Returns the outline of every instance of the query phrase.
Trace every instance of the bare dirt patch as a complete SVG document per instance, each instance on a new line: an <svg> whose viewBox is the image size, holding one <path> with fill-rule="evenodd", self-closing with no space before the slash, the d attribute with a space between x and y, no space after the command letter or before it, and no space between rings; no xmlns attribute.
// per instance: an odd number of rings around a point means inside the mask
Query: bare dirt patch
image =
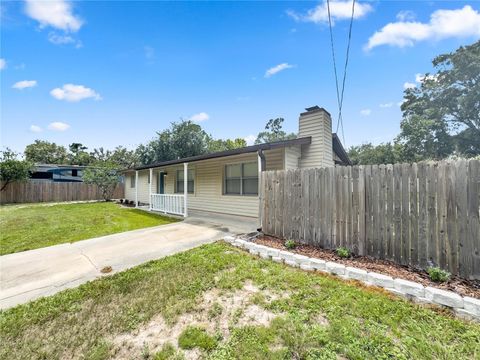
<svg viewBox="0 0 480 360"><path fill-rule="evenodd" d="M258 326L268 326L273 319L280 315L269 311L252 302L254 297L261 293L266 303L289 296L289 294L275 294L266 290L261 290L250 282L246 282L242 289L231 292L226 292L215 288L205 292L196 311L184 314L179 317L174 325L169 325L162 316L157 316L147 324L131 333L122 334L115 337L112 341L114 345L114 358L119 359L140 357L147 350L151 355L161 350L162 346L169 343L178 348L178 339L183 330L190 326L197 326L205 329L211 335L219 335L226 340L230 335L230 331L233 326L238 327L249 325ZM200 354L198 349L184 351L185 359L197 359Z"/></svg>
<svg viewBox="0 0 480 360"><path fill-rule="evenodd" d="M423 270L407 266L403 266L387 260L381 260L363 256L355 256L348 259L340 258L333 250L321 249L308 245L300 244L294 249L286 249L283 240L269 236L263 235L256 238L253 242L274 248L285 250L315 258L324 260L337 262L345 265L389 275L393 277L417 282L423 285L453 291L463 296L468 296L480 299L480 281L476 280L468 280L453 275L447 283L437 283L430 280L428 274Z"/></svg>

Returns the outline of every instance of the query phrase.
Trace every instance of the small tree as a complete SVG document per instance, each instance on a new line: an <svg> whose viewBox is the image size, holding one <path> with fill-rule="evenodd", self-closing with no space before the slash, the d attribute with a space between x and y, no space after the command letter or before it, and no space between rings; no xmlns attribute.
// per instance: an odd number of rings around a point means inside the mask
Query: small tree
<svg viewBox="0 0 480 360"><path fill-rule="evenodd" d="M1 187L0 191L4 191L9 183L17 181L22 182L28 180L30 176L30 171L32 167L32 163L28 161L24 160L19 160L16 153L7 148L6 150L0 152L0 180L5 183Z"/></svg>
<svg viewBox="0 0 480 360"><path fill-rule="evenodd" d="M119 182L119 171L117 165L112 163L106 162L98 162L89 168L85 169L83 177L84 182L88 184L94 184L98 186L102 193L102 196L105 201L108 201L112 198L114 190Z"/></svg>

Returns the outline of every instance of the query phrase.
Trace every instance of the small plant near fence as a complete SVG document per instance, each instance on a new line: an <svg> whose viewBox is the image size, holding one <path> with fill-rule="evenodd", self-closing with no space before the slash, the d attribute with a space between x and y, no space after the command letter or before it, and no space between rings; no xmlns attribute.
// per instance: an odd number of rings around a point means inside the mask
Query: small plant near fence
<svg viewBox="0 0 480 360"><path fill-rule="evenodd" d="M344 258L349 258L351 256L351 252L348 248L342 247L340 247L336 249L336 253L339 257Z"/></svg>
<svg viewBox="0 0 480 360"><path fill-rule="evenodd" d="M288 249L292 249L296 248L296 243L294 241L289 239L285 241L284 246Z"/></svg>
<svg viewBox="0 0 480 360"><path fill-rule="evenodd" d="M428 273L431 280L435 282L447 282L450 278L451 274L449 272L442 269L438 267L430 267L427 269L427 273Z"/></svg>

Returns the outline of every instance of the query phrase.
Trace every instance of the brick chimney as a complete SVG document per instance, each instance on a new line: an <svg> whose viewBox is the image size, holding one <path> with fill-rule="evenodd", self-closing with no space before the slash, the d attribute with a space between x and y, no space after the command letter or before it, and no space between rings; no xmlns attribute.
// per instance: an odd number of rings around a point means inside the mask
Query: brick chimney
<svg viewBox="0 0 480 360"><path fill-rule="evenodd" d="M313 168L330 166L334 166L332 144L332 123L330 114L324 109L317 106L306 108L306 112L301 113L299 119L299 128L298 137L303 137L312 136L311 144L307 145L302 145L301 154L299 161L300 168Z"/></svg>

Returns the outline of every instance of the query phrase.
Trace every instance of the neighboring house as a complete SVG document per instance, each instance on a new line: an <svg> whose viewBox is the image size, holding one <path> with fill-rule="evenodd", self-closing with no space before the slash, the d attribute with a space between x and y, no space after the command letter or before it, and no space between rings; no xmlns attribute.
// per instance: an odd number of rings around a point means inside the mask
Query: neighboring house
<svg viewBox="0 0 480 360"><path fill-rule="evenodd" d="M136 204L148 204L150 209L186 216L189 210L195 210L252 217L259 217L259 200L258 193L260 172L266 170L281 170L303 168L312 168L338 165L349 165L350 161L336 134L332 134L332 122L329 112L315 105L300 115L298 138L294 139L256 145L225 151L146 165L125 171L125 197L129 200L134 200Z"/></svg>
<svg viewBox="0 0 480 360"><path fill-rule="evenodd" d="M43 164L36 164L32 170L30 179L35 180L40 180L58 182L83 182L83 171L86 167L85 166L67 165Z"/></svg>

